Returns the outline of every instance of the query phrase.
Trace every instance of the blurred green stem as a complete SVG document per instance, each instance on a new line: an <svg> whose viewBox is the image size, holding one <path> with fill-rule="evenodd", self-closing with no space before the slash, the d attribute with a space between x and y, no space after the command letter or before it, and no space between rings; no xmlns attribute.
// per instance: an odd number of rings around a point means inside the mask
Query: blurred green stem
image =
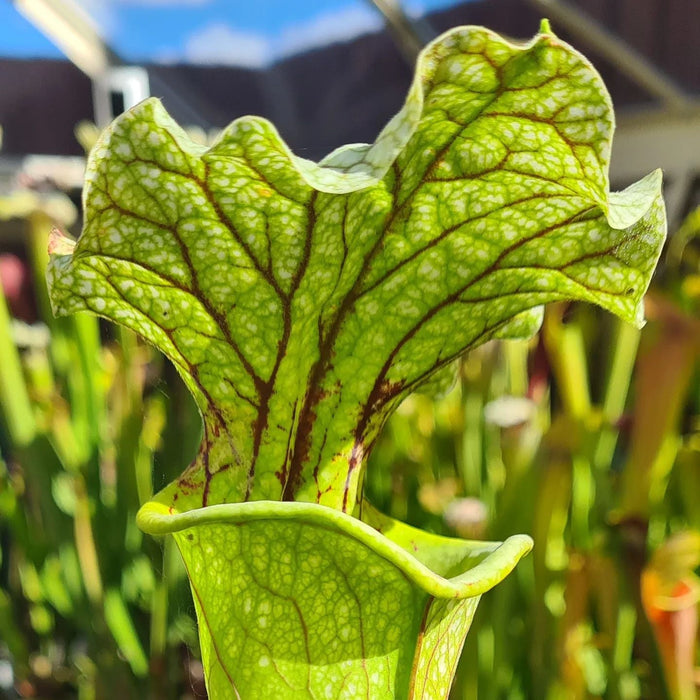
<svg viewBox="0 0 700 700"><path fill-rule="evenodd" d="M545 316L544 339L550 361L562 399L564 412L571 424L570 442L567 446L571 454L572 470L571 515L572 543L575 548L586 549L591 545L590 515L597 495L588 451L584 447L583 440L586 424L590 419L592 411L585 345L581 325L575 321L563 323L563 306L554 306Z"/></svg>
<svg viewBox="0 0 700 700"><path fill-rule="evenodd" d="M53 222L44 212L36 211L28 218L29 250L35 288L41 317L48 325L51 331L51 344L52 356L60 373L65 375L69 390L70 398L72 429L75 435L75 448L79 451L67 462L85 465L91 457L95 457L101 438L101 429L104 424L103 395L99 374L99 363L101 350L98 319L86 313L81 313L65 319L53 318L46 283L46 270L48 263L48 241ZM74 366L77 357L79 367Z"/></svg>
<svg viewBox="0 0 700 700"><path fill-rule="evenodd" d="M599 432L593 450L593 464L597 471L610 469L619 433L619 429L613 425L623 414L629 390L641 335L640 330L621 320L616 320L615 336L612 345L614 351L603 403L603 415L604 423Z"/></svg>
<svg viewBox="0 0 700 700"><path fill-rule="evenodd" d="M36 434L36 424L18 352L13 340L9 314L4 294L0 284L0 359L0 409L12 443L18 446L26 446L32 441Z"/></svg>
<svg viewBox="0 0 700 700"><path fill-rule="evenodd" d="M622 473L620 487L620 512L617 519L640 518L648 522L654 508L663 498L668 477L680 445L678 429L681 414L690 385L690 380L696 364L700 333L697 321L684 315L669 302L659 297L651 297L647 304L651 318L651 330L640 352L637 363L636 394L630 453Z"/></svg>
<svg viewBox="0 0 700 700"><path fill-rule="evenodd" d="M591 403L585 346L581 326L575 322L563 323L564 306L553 305L547 309L543 328L544 340L550 362L566 413L575 419L583 420L591 413Z"/></svg>
<svg viewBox="0 0 700 700"><path fill-rule="evenodd" d="M76 501L75 505L74 526L74 533L77 551L86 592L89 600L96 607L100 607L103 599L103 586L99 566L99 562L92 527L89 502L83 479L77 474L74 483Z"/></svg>
<svg viewBox="0 0 700 700"><path fill-rule="evenodd" d="M153 595L151 607L150 645L152 697L158 700L167 697L167 666L166 657L168 622L169 586L174 578L173 573L175 566L179 563L177 559L178 555L174 540L170 537L165 537L162 542L163 546L162 573Z"/></svg>

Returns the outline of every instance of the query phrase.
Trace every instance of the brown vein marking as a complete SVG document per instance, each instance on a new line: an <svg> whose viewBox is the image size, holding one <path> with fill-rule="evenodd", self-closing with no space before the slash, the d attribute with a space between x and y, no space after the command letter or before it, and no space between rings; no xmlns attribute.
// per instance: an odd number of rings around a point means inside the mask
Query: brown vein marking
<svg viewBox="0 0 700 700"><path fill-rule="evenodd" d="M281 500L294 500L294 493L301 476L301 471L306 463L310 453L312 432L317 416L315 408L320 401L327 396L327 392L314 383L308 390L313 392L313 396L305 395L294 442L294 447L286 481L283 488ZM315 368L318 364L318 360L312 369L312 376L315 372Z"/></svg>
<svg viewBox="0 0 700 700"><path fill-rule="evenodd" d="M433 639L432 647L429 659L422 670L423 670L424 689L431 681L429 670L432 665L441 639L445 632L443 628L442 634L438 634L436 639ZM446 605L448 604L443 600L432 599L431 604L431 612L433 612L433 606ZM433 621L435 616L432 616L430 620L426 620L427 626L428 628Z"/></svg>
<svg viewBox="0 0 700 700"><path fill-rule="evenodd" d="M448 176L434 177L426 182L438 184L458 182L466 180L475 180L492 174L516 176L525 181L531 180L553 185L559 187L561 191L556 193L552 192L546 193L541 193L554 197L564 197L568 195L576 196L586 200L589 197L584 193L576 191L572 186L565 184L561 178L548 177L544 175L532 172L525 172L507 162L512 155L522 153L536 153L536 151L526 150L522 150L518 151L510 150L504 158L505 163L499 170L486 170L480 173L465 177L457 175L453 176ZM576 177L567 177L568 180L581 179ZM501 208L505 208L513 203L509 202ZM486 179L485 185L489 185L490 181Z"/></svg>
<svg viewBox="0 0 700 700"><path fill-rule="evenodd" d="M188 168L189 172L183 172L151 158L140 157L128 158L121 157L117 159L127 168L136 164L143 164L150 165L165 173L191 180L197 177L192 168ZM136 150L136 146L130 141L131 146ZM105 171L99 171L101 174L106 175Z"/></svg>
<svg viewBox="0 0 700 700"><path fill-rule="evenodd" d="M318 449L314 467L312 472L312 476L316 485L317 497L317 502L320 502L322 496L333 490L332 483L327 486L325 490L321 491L319 481L319 473L327 441L328 431L322 433L321 443ZM333 394L337 395L336 409L341 402L342 387L339 381L335 383L334 391L325 392L323 393L329 395Z"/></svg>
<svg viewBox="0 0 700 700"><path fill-rule="evenodd" d="M286 481L287 475L288 462L290 457L291 443L295 427L295 421L299 404L299 400L296 400L293 406L289 429L288 428L287 442L285 450L285 460L280 470L274 473L280 482L280 484L283 488Z"/></svg>
<svg viewBox="0 0 700 700"><path fill-rule="evenodd" d="M342 510L344 513L348 513L348 498L352 476L357 468L362 465L365 455L364 435L358 437L358 431L356 431L355 438L348 463L348 467L343 491ZM353 509L355 504L352 504Z"/></svg>
<svg viewBox="0 0 700 700"><path fill-rule="evenodd" d="M303 208L307 206L309 202L302 200L300 201L285 193L270 180L266 178L264 174L245 152L242 157L246 165L257 177L257 182L264 187L271 188L274 193L284 200L291 202ZM295 167L286 154L282 153L277 149L275 149L276 154L281 156L293 169ZM298 175L298 171L294 173Z"/></svg>
<svg viewBox="0 0 700 700"><path fill-rule="evenodd" d="M292 605L297 616L301 629L307 668L307 690L310 690L310 678L311 658L308 628L299 604L292 595L286 595L280 592L274 590L269 586L261 582L254 572L253 568L244 557L242 559L248 570L248 574L255 585L260 589L264 591L270 596L281 599Z"/></svg>
<svg viewBox="0 0 700 700"><path fill-rule="evenodd" d="M190 258L188 250L175 226L167 226L130 211L121 207L107 190L106 195L121 214L144 222L148 224L169 232L180 249L182 257L190 273L192 289L186 289L174 279L169 279L162 273L151 268L149 271L168 281L174 287L192 295L199 301L210 316L217 324L223 335L225 340L233 349L246 372L252 379L259 398L258 413L253 428L253 448L245 499L249 499L254 481L255 468L263 435L266 429L269 415L269 403L273 393L274 385L281 362L285 355L291 330L291 301L299 285L308 265L315 219L314 204L316 193L313 194L308 206L307 231L303 255L292 282L289 295L283 294L283 333L280 339L274 367L268 380L264 380L257 374L232 337L228 324L221 313L214 307L201 290L196 270ZM110 257L119 260L124 260L115 255ZM141 264L126 260L132 264ZM220 213L221 222L225 225Z"/></svg>
<svg viewBox="0 0 700 700"><path fill-rule="evenodd" d="M258 375L251 363L245 356L241 349L233 338L228 322L224 315L217 309L214 306L201 289L199 282L198 275L191 260L188 250L176 229L172 232L176 242L180 246L183 257L187 266L191 271L193 283L193 291L195 296L216 323L221 330L227 343L231 346L247 374L251 377L259 395L263 382L262 378Z"/></svg>
<svg viewBox="0 0 700 700"><path fill-rule="evenodd" d="M464 132L472 126L483 113L509 90L502 82L502 70L519 57L515 55L496 69L501 81L499 88L493 92L490 99L484 101L468 126L455 132L435 154L423 177L418 179L410 191L406 193L402 201L388 215L374 244L365 257L352 287L341 303L334 319L320 344L320 354L310 373L304 403L300 415L300 429L297 434L289 478L282 495L282 500L294 500L294 494L300 484L305 461L308 456L311 433L315 416L314 406L323 398L319 387L328 370L334 346L344 321L359 297L361 286L374 258L382 246L385 233L403 213L421 187L430 180L440 163ZM393 198L396 204L403 174L396 165L394 169Z"/></svg>
<svg viewBox="0 0 700 700"><path fill-rule="evenodd" d="M112 254L102 253L90 253L88 257L96 259L105 258L110 260L114 260L138 267L164 280L166 284L162 286L167 289L169 284L169 286L193 297L197 301L202 302L202 306L208 311L207 307L203 302L202 298L196 295L195 291L184 287L175 280L164 273L150 266L146 263L133 261ZM115 285L110 276L105 275L96 269L95 271L103 275L104 278L129 307L137 311L147 319L166 333L183 360L189 366L193 366L179 348L177 344L172 337L172 331L157 323L153 318L137 307L128 299L124 295ZM253 406L257 407L253 400L241 394L238 390L234 388L237 394L244 400ZM223 340L226 341L224 330L214 316L212 319L223 335ZM201 331L197 331L198 334L212 339L221 340L222 338L211 336ZM226 379L230 386L233 386L232 382ZM247 372L250 375L253 380L255 378Z"/></svg>
<svg viewBox="0 0 700 700"><path fill-rule="evenodd" d="M321 381L328 371L332 349L345 319L357 300L360 285L383 241L381 234L364 259L359 273L348 295L344 298L329 330L320 343L320 355L311 372L300 420L301 428L297 433L288 480L282 497L290 496L296 487L308 455L311 430L315 416L313 408L323 397L320 387ZM283 337L279 344L276 362L268 388L262 385L262 380L253 373L254 380L261 380L255 385L261 395L261 410L255 429L256 440L255 457L251 466L249 484L252 484L257 456L263 433L267 425L267 415L272 387L289 338L290 308L288 302L285 307ZM205 177L203 181L197 177L192 178L202 189L221 222L238 242L266 281L271 284L280 298L285 299L284 294L270 270L265 270L216 201L208 185L209 165L204 159ZM458 137L463 135L464 127L451 137L437 154L423 176L405 196L401 204L392 211L385 222L384 231L388 230L419 189L424 185ZM479 113L483 115L486 109L510 89L503 85L501 72L510 62L521 58L516 54L502 66L497 67L502 83L481 106ZM308 261L308 255L305 262L299 266L297 284ZM228 329L223 319L212 313L212 318ZM401 179L399 172L394 184L394 198ZM313 223L305 243L310 246ZM175 237L179 244L183 244L176 230ZM477 113L472 120L468 128L479 118ZM191 261L186 259L191 270Z"/></svg>
<svg viewBox="0 0 700 700"><path fill-rule="evenodd" d="M398 353L418 332L424 325L438 313L457 301L471 287L500 268L500 263L506 256L526 243L541 237L576 220L581 213L577 213L569 219L547 228L528 238L517 241L501 252L494 262L474 278L430 309L403 337L394 347L387 358L377 377L363 409L355 431L355 444L351 455L350 468L343 495L343 511L347 510L350 481L350 474L361 462L355 458L356 447L363 445L366 431L373 415L391 399L403 393L404 382L387 383L387 375ZM471 347L481 338L495 331L510 320L509 318L484 329L478 338L460 351L457 356L462 354ZM603 257L607 253L603 251L598 253L598 257ZM428 374L436 368L430 367ZM443 365L450 361L445 359Z"/></svg>
<svg viewBox="0 0 700 700"><path fill-rule="evenodd" d="M490 302L508 297L526 295L533 300L532 306L524 306L499 324L485 329L467 348L458 350L451 355L439 360L439 364L431 368L406 384L404 388L404 393L408 394L420 385L431 373L455 360L460 356L482 342L488 333L492 333L498 330L500 326L507 325L518 314L545 303L570 299L570 295L553 291L530 291L519 288L510 292L500 292L485 296L457 299L456 303L467 305ZM591 291L604 293L610 296L630 296L635 290L626 289L622 292L611 292L607 290L594 288L589 285L585 285L562 272L567 267L581 260L577 260L566 264L557 271L575 284L582 286ZM592 255L583 255L580 259L611 254L609 249ZM503 269L537 269L537 266L519 266L512 268L500 268Z"/></svg>
<svg viewBox="0 0 700 700"><path fill-rule="evenodd" d="M557 125L561 124L574 123L578 120L573 120L569 121L540 117L528 113L508 112L503 113L495 111L483 114L482 117L506 117L550 125L554 129L561 140L569 147L572 157L574 157L578 163L582 173L586 173L586 169L579 156L576 152L576 148L587 147L591 149L599 167L603 168L598 150L599 143L609 143L609 138L601 141L575 141L565 135ZM568 104L562 107L561 110L572 105ZM591 121L589 120L580 120L581 121Z"/></svg>
<svg viewBox="0 0 700 700"><path fill-rule="evenodd" d="M246 490L245 500L249 499L254 483L255 469L263 435L266 429L269 415L269 405L280 364L285 354L291 330L291 299L296 291L308 264L312 233L315 223L314 204L316 193L314 192L308 206L307 233L303 255L292 282L289 295L283 292L272 275L267 275L259 262L220 207L210 190L206 181L201 181L195 178L221 222L242 247L260 274L273 288L283 303L283 334L279 342L275 363L270 378L266 381L260 377L234 340L227 322L222 313L215 308L201 290L196 270L189 255L189 251L175 226L165 226L129 211L119 206L109 192L105 193L113 204L122 214L138 219L169 232L180 249L184 261L190 273L193 288L192 292L219 327L226 341L233 349L246 372L252 379L259 398L258 414L253 426L253 446ZM205 161L205 167L208 178L208 165ZM178 284L173 284L178 288L183 288Z"/></svg>
<svg viewBox="0 0 700 700"><path fill-rule="evenodd" d="M333 488L329 485L325 492L321 492L318 478L321 461L327 440L327 432L324 432L322 437L321 444L319 448L318 455L313 471L313 478L316 485L317 495L316 502L320 502L322 496Z"/></svg>
<svg viewBox="0 0 700 700"><path fill-rule="evenodd" d="M404 385L401 393L391 397L388 397L387 402L408 395L416 389L434 373L438 371L479 345L493 337L493 334L509 323L521 311L508 318L500 322L484 328L474 339L470 344L443 358L438 357L436 364L415 378L408 381ZM561 295L556 299L565 300L570 298L566 295Z"/></svg>
<svg viewBox="0 0 700 700"><path fill-rule="evenodd" d="M409 700L418 700L415 695L416 685L416 674L418 669L418 665L425 639L426 629L428 622L429 612L435 599L428 597L419 626L418 636L415 648L409 684L408 695Z"/></svg>
<svg viewBox="0 0 700 700"><path fill-rule="evenodd" d="M216 658L228 681L236 696L237 700L242 700L234 681L229 673L220 653L217 642L214 635L212 626L209 621L206 609L198 589L190 572L186 559L183 556L183 560L193 592L199 604L199 609L205 625L208 631Z"/></svg>
<svg viewBox="0 0 700 700"><path fill-rule="evenodd" d="M292 318L291 308L293 300L308 266L311 250L313 233L316 223L316 215L315 208L317 192L313 191L307 207L306 234L302 256L290 286L289 294L283 298L283 332L278 344L278 348L274 366L269 379L260 386L260 409L254 427L252 456L248 474L248 483L246 491L245 500L249 500L254 484L255 470L263 435L267 428L269 416L269 404L274 392L274 387L281 363L286 354L289 340L291 334Z"/></svg>
<svg viewBox="0 0 700 700"><path fill-rule="evenodd" d="M367 658L365 636L361 602L354 586L348 585L348 589L355 601L358 611L358 618L361 656L361 665L365 675L367 692L367 696L369 699L370 683L369 673L366 664ZM347 581L347 576L343 574L344 577Z"/></svg>
<svg viewBox="0 0 700 700"><path fill-rule="evenodd" d="M153 202L164 220L170 223L170 218L166 213L161 202L157 198L154 193L150 192L144 187L141 184L135 172L133 172L131 168L127 167L122 170L123 174L125 172L135 185L145 196L149 200ZM107 189L106 193L112 202L116 203L113 197L109 191L109 184L105 173L105 184ZM162 167L158 169L162 171Z"/></svg>
<svg viewBox="0 0 700 700"><path fill-rule="evenodd" d="M261 640L256 640L260 645L264 647L268 650L270 662L276 673L290 690L295 691L297 690L281 671L270 645L260 641ZM311 700L315 700L313 694ZM248 635L253 639L255 638L251 635Z"/></svg>
<svg viewBox="0 0 700 700"><path fill-rule="evenodd" d="M122 300L138 313L145 317L148 321L159 328L168 337L174 348L178 350L182 359L187 366L187 371L206 402L209 410L214 417L218 425L210 426L215 433L215 437L219 437L222 429L226 436L232 456L240 464L241 458L228 430L228 425L222 412L201 380L198 366L190 362L180 351L173 337L173 330L163 326L147 315L128 301L108 276L102 275L105 281ZM208 447L208 435L207 430L209 426L205 419L204 423L205 431L205 438L199 451L204 455L203 459L205 472L205 482L202 496L203 506L206 506L211 480L215 474L222 470L230 468L230 464L222 467L212 474L209 468L209 454L207 448L202 452L201 447Z"/></svg>
<svg viewBox="0 0 700 700"><path fill-rule="evenodd" d="M518 87L509 86L508 92L527 92L540 90L548 84L559 79L568 79L573 69L562 73L557 72L550 76L539 84L536 84Z"/></svg>
<svg viewBox="0 0 700 700"><path fill-rule="evenodd" d="M352 476L355 470L362 465L365 457L371 450L371 445L366 445L368 427L372 417L379 414L379 410L394 397L403 393L404 381L391 382L382 377L381 381L377 380L366 403L359 422L355 432L355 439L349 461L343 493L342 512L348 512L348 506L354 508L354 504L348 504L348 498Z"/></svg>
<svg viewBox="0 0 700 700"><path fill-rule="evenodd" d="M259 393L262 385L262 380L234 341L227 322L221 313L216 310L202 292L196 270L193 265L186 246L174 224L165 225L161 222L151 220L146 217L131 211L119 205L108 190L102 190L120 213L143 221L170 233L178 246L191 275L195 293L212 317L219 325L226 340L235 351L247 372L253 378ZM264 268L251 249L237 230L230 219L221 208L210 188L208 183L210 164L201 158L205 172L204 178L200 178L192 172L188 175L167 168L161 164L157 166L161 171L171 173L190 180L198 186L207 199L218 219L244 251L257 271L274 290L280 299L284 301L287 296L278 283L271 271ZM159 201L144 189L140 188L146 196L153 200L165 220L169 220ZM129 168L126 169L133 181L134 175ZM266 226L268 222L265 216ZM176 144L181 152L181 148Z"/></svg>
<svg viewBox="0 0 700 700"><path fill-rule="evenodd" d="M337 289L341 282L349 251L346 234L347 221L349 205L349 197L345 196L343 199L343 212L342 219L340 226L343 252L338 271L335 283L327 298L329 301L332 300Z"/></svg>
<svg viewBox="0 0 700 700"><path fill-rule="evenodd" d="M489 296L456 300L461 304L472 304L492 301L510 296L516 296L526 294L530 297L534 296L538 299L532 306L523 308L498 324L485 329L467 348L461 349L446 357L439 360L438 364L406 384L403 390L403 394L409 394L419 386L431 373L455 360L466 352L479 344L502 326L507 325L517 314L541 304L559 300L563 301L571 298L569 294L562 294L552 291L532 292L520 290L496 294ZM585 285L565 274L574 283L584 287L590 291L604 293L610 296L622 297L634 294L634 288L628 288L621 292L612 292L608 290L594 288L589 285ZM563 266L559 271L563 275L562 270L580 261L576 260ZM607 251L601 251L598 255L602 256L611 254ZM501 268L504 269L526 269L519 266L519 268ZM587 255L580 258L595 257L592 255Z"/></svg>
<svg viewBox="0 0 700 700"><path fill-rule="evenodd" d="M272 243L270 231L270 226L269 217L263 215L264 221L264 235L266 247L267 259L267 264L266 271L270 278L274 276L273 262Z"/></svg>
<svg viewBox="0 0 700 700"><path fill-rule="evenodd" d="M304 643L307 662L311 666L311 658L309 646L309 637L307 625L298 603L291 595L288 599L292 604L298 617L300 623L305 644Z"/></svg>
<svg viewBox="0 0 700 700"><path fill-rule="evenodd" d="M212 471L210 464L210 452L212 442L220 437L220 431L219 426L215 425L210 428L205 420L204 429L205 435L200 447L201 463L204 468L205 477L205 481L202 493L202 506L204 507L208 505L209 494L213 477L230 469L234 465L230 462L218 465L216 471ZM213 436L209 437L209 430L213 431ZM230 436L229 443L231 443ZM240 457L238 460L240 464Z"/></svg>
<svg viewBox="0 0 700 700"><path fill-rule="evenodd" d="M204 469L205 482L202 494L202 507L206 507L208 504L208 499L211 485L212 473L210 467L210 451L211 445L208 426L205 421L204 430L204 438L200 446L201 463Z"/></svg>
<svg viewBox="0 0 700 700"><path fill-rule="evenodd" d="M360 659L362 668L365 676L367 693L369 693L370 687L369 673L366 665L367 657L367 653L361 602L356 589L357 585L351 585L348 576L348 571L341 567L336 558L337 554L337 547L331 549L322 541L321 546L328 558L328 563L336 571L338 576L343 582L349 594L353 599L357 608L357 616L360 647ZM341 531L337 534L347 534Z"/></svg>
<svg viewBox="0 0 700 700"><path fill-rule="evenodd" d="M279 343L274 366L269 378L265 381L258 375L233 338L226 320L204 295L200 286L197 273L186 246L175 225L164 225L121 207L108 190L104 192L112 204L122 215L129 216L169 232L180 250L181 255L190 273L192 288L191 292L200 302L207 312L218 325L226 341L233 349L246 372L253 380L259 399L257 417L253 426L253 446L245 498L249 499L253 487L256 464L263 435L267 427L269 415L269 406L280 365L285 355L291 331L291 301L300 283L308 264L315 221L314 204L317 192L312 192L311 200L306 204L307 215L307 232L303 254L287 295L281 288L273 273L269 236L268 232L269 267L265 269L219 204L209 186L210 164L202 158L205 171L204 178L199 178L193 172L189 175L177 174L194 182L202 191L219 220L241 247L259 273L272 287L283 304L283 331ZM154 196L144 190L144 195L151 199L160 212L163 219L169 221L161 204ZM128 167L126 169L133 182L135 177ZM208 493L209 475L204 496L205 500ZM180 284L172 280L173 287L182 288ZM158 164L159 171L167 170ZM258 172L256 168L250 167L254 172Z"/></svg>
<svg viewBox="0 0 700 700"><path fill-rule="evenodd" d="M174 287L187 293L191 293L202 305L220 329L224 338L234 351L246 372L250 376L259 392L262 381L232 336L228 323L221 313L212 304L201 289L196 271L189 255L189 251L180 236L175 225L164 225L160 222L154 221L145 216L129 210L119 205L108 190L102 190L112 203L112 207L118 211L122 216L146 223L169 233L180 250L191 277L192 290L187 289L174 279L169 280ZM116 255L108 255L100 252L100 255L147 268L142 262L122 258ZM152 272L164 279L166 278L162 273L151 268Z"/></svg>
<svg viewBox="0 0 700 700"><path fill-rule="evenodd" d="M446 229L436 237L429 240L427 244L421 248L417 249L407 257L401 260L392 268L385 272L371 284L358 291L356 299L358 300L385 282L407 264L422 254L436 246L458 230L474 222L491 216L498 212L505 211L515 206L540 199L579 197L581 195L553 194L540 193L509 202L508 204L480 215L470 217Z"/></svg>
<svg viewBox="0 0 700 700"><path fill-rule="evenodd" d="M472 621L469 621L464 631L461 635L460 645L452 655L453 660L447 677L454 678L455 671L461 655L467 635L471 626L476 609L471 611ZM452 620L459 615L461 611L459 605L455 606L455 611L451 619ZM446 634L450 632L452 622L446 627Z"/></svg>
<svg viewBox="0 0 700 700"><path fill-rule="evenodd" d="M187 165L191 174L194 176L195 174L192 167L191 159L191 155L185 152L185 151L177 140L173 134L164 127L161 127L160 131L166 135L175 147L180 153ZM133 142L131 142L133 147Z"/></svg>
<svg viewBox="0 0 700 700"><path fill-rule="evenodd" d="M309 637L307 625L297 601L290 595L284 595L274 590L268 586L260 582L253 572L249 565L249 574L254 583L261 589L265 591L271 596L284 600L291 604L295 611L298 618L302 634L307 665L311 666L311 657L309 645Z"/></svg>
<svg viewBox="0 0 700 700"><path fill-rule="evenodd" d="M600 251L583 254L569 261L560 268L562 270L577 264L589 259L595 259L596 257L609 256L624 265L624 264L617 255L617 251L621 247L622 243L618 242L606 249ZM637 240L641 235L637 233L626 237L624 243L629 245L629 242ZM536 264L532 264L527 267L539 267Z"/></svg>
<svg viewBox="0 0 700 700"><path fill-rule="evenodd" d="M259 405L249 397L243 394L236 386L230 378L224 376L222 379L228 385L229 385L236 395L243 401L249 404L254 410L259 411Z"/></svg>
<svg viewBox="0 0 700 700"><path fill-rule="evenodd" d="M441 643L446 635L450 641L451 639L451 623L456 616L456 610L460 610L458 606L456 606L449 612L449 622L442 627L442 631L437 634L436 639L434 639L430 656L425 668L425 673L423 677L425 681L426 685L431 681L429 670L433 664L435 657L435 655ZM443 604L441 605L447 606L451 601L445 601L444 599L439 601L433 601L438 605ZM449 678L452 676L445 676Z"/></svg>
<svg viewBox="0 0 700 700"><path fill-rule="evenodd" d="M249 244L244 240L231 220L223 210L210 188L208 182L210 171L210 166L207 161L203 161L205 169L205 175L203 179L196 179L194 180L200 188L222 224L229 232L234 240L239 244L263 279L272 287L277 295L281 299L285 299L287 295L281 288L274 275L269 275L263 266L253 252Z"/></svg>

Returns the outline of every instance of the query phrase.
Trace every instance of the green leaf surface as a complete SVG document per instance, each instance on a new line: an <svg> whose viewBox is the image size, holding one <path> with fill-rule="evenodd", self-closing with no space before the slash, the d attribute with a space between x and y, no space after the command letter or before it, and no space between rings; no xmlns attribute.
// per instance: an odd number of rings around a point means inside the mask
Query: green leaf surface
<svg viewBox="0 0 700 700"><path fill-rule="evenodd" d="M198 617L203 661L210 698L373 698L439 699L447 697L456 664L480 596L507 575L533 544L527 536L514 536L502 543L471 542L435 536L393 521L365 506L368 524L336 510L312 503L256 502L218 505L173 515L163 504L149 503L138 513L139 526L154 534L173 533L187 567Z"/></svg>
<svg viewBox="0 0 700 700"><path fill-rule="evenodd" d="M233 122L209 149L191 142L155 99L145 101L115 121L102 135L90 156L87 171L84 233L72 252L56 250L49 271L53 304L58 315L86 309L134 329L159 347L179 369L202 411L205 431L200 455L180 479L158 495L160 502L181 511L212 504L262 499L311 501L353 513L363 465L384 421L401 400L460 354L493 337L523 337L538 329L542 303L572 298L596 303L634 324L643 322L642 300L665 235L665 217L658 171L621 193L609 194L608 167L614 120L610 100L598 74L582 56L546 30L527 44L513 44L480 27L449 31L423 50L405 106L371 145L344 146L317 164L294 157L269 121L249 116Z"/></svg>

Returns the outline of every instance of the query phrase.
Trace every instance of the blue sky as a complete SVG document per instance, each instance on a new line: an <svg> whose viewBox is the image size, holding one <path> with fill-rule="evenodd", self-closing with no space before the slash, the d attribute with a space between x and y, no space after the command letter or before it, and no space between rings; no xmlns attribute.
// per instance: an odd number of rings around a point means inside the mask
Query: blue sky
<svg viewBox="0 0 700 700"><path fill-rule="evenodd" d="M92 17L109 44L128 61L145 61L209 63L261 66L302 49L349 38L381 27L381 17L367 0L78 0L78 4ZM61 54L48 40L15 10L10 0L0 0L0 56L60 58ZM457 4L458 0L404 0L404 7L416 15Z"/></svg>

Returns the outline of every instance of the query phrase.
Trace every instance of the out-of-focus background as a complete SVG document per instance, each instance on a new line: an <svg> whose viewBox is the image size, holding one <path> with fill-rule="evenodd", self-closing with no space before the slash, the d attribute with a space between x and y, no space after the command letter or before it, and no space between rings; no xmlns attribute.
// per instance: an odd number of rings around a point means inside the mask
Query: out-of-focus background
<svg viewBox="0 0 700 700"><path fill-rule="evenodd" d="M586 305L552 305L540 334L530 342L492 342L463 359L455 388L443 398L412 395L392 418L371 459L365 493L384 512L435 532L494 540L522 531L535 537L535 550L507 581L483 599L466 645L453 692L454 699L697 699L700 536L700 319L700 4L695 0L260 0L5 0L0 5L0 614L0 698L205 698L192 605L183 569L171 542L142 536L133 521L140 503L182 471L199 443L200 419L173 367L130 333L85 316L52 319L44 282L47 236L53 224L79 235L81 186L86 151L113 116L153 94L194 137L205 143L236 116L255 113L270 118L296 153L315 159L346 142L371 141L404 100L417 50L440 32L457 25L481 24L514 38L529 38L547 16L556 32L592 59L612 93L618 120L611 172L613 187L622 188L658 166L665 170L670 238L647 302L648 325L640 332Z"/></svg>

